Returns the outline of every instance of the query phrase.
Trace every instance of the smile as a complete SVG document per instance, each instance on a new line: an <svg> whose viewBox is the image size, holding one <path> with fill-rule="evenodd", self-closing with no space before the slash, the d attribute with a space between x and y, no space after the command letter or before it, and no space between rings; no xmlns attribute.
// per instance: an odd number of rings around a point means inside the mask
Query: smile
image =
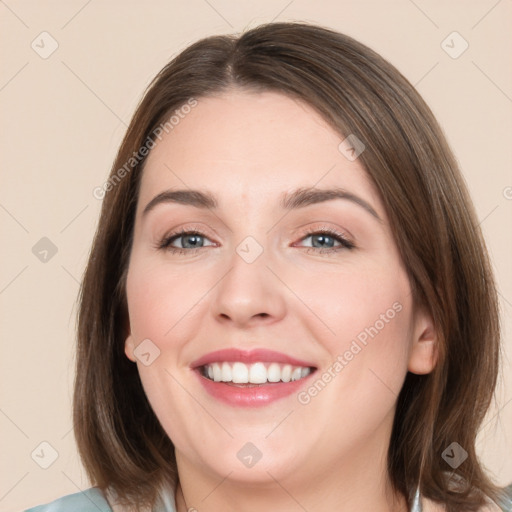
<svg viewBox="0 0 512 512"><path fill-rule="evenodd" d="M317 367L310 362L292 357L286 354L266 349L254 349L249 351L230 348L212 352L203 356L192 363L191 367L199 379L201 385L208 395L225 404L237 407L258 407L267 405L298 393L310 376L316 371Z"/></svg>
<svg viewBox="0 0 512 512"><path fill-rule="evenodd" d="M227 361L204 365L201 369L202 375L207 378L215 382L221 382L237 384L260 384L296 381L306 377L311 373L312 368L301 366L293 366L288 364L256 362L251 364L246 364L242 362L225 362Z"/></svg>

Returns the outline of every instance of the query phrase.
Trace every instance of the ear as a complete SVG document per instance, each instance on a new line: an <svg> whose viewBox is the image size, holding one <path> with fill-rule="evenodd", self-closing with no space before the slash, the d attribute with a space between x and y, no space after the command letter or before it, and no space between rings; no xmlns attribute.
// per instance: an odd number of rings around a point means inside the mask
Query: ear
<svg viewBox="0 0 512 512"><path fill-rule="evenodd" d="M421 375L430 373L435 367L438 357L439 342L437 334L431 315L427 312L426 308L419 308L416 312L414 318L413 334L412 345L410 349L408 365L408 370L412 373Z"/></svg>
<svg viewBox="0 0 512 512"><path fill-rule="evenodd" d="M136 362L136 359L134 355L134 348L135 350L133 336L129 334L125 341L125 353L128 358L129 359L133 362Z"/></svg>

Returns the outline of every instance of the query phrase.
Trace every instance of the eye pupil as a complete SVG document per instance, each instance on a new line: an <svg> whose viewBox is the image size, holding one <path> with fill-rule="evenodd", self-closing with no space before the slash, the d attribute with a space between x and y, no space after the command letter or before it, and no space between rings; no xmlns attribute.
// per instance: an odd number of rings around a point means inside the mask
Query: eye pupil
<svg viewBox="0 0 512 512"><path fill-rule="evenodd" d="M191 234L193 235L187 235L183 236L183 240L188 241L188 244L190 244L190 247L194 248L195 247L202 246L201 240L202 236L195 234ZM185 241L184 246L188 245Z"/></svg>
<svg viewBox="0 0 512 512"><path fill-rule="evenodd" d="M334 240L331 236L324 234L318 234L316 235L312 235L313 240L315 240L315 239L322 244L323 243L325 244L326 240L330 241L331 243L326 246L329 247L333 247ZM325 247L326 245L322 245L321 247Z"/></svg>

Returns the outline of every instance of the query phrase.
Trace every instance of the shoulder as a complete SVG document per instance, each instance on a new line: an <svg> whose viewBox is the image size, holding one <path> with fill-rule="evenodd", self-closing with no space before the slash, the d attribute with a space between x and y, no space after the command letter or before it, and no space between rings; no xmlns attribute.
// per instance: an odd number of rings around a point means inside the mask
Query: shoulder
<svg viewBox="0 0 512 512"><path fill-rule="evenodd" d="M102 492L99 488L93 487L77 493L64 496L49 503L40 505L26 510L23 512L113 512Z"/></svg>
<svg viewBox="0 0 512 512"><path fill-rule="evenodd" d="M423 496L422 501L422 512L446 512L446 507L442 504L433 501ZM488 503L486 505L479 509L479 512L502 512L502 510L495 502L488 499Z"/></svg>

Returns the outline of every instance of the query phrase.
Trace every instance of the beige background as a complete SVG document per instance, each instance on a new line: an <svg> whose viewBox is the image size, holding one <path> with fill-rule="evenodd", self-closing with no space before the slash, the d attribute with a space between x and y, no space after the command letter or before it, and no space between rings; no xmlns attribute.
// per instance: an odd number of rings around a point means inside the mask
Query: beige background
<svg viewBox="0 0 512 512"><path fill-rule="evenodd" d="M1 47L0 96L2 127L2 186L0 190L0 224L3 254L0 268L1 352L0 438L1 442L0 511L17 511L90 486L78 461L71 425L71 386L73 378L75 299L102 203L92 196L93 188L104 183L129 119L147 83L171 57L201 36L239 31L272 20L297 20L317 22L347 33L378 51L402 71L428 102L444 129L466 177L491 254L499 283L504 331L504 366L496 403L479 438L479 453L499 484L512 483L512 385L511 370L512 332L512 186L510 141L512 136L511 0L429 1L425 0L345 1L266 0L255 2L224 0L107 1L101 0L45 1L0 0ZM457 58L450 57L440 43L455 30L470 46ZM43 237L49 238L59 251L44 264L31 249ZM463 41L454 35L448 41L452 54L462 48ZM39 465L51 462L52 449L39 443L48 442L59 456L46 470ZM51 49L52 37L59 46L47 59L40 56Z"/></svg>

